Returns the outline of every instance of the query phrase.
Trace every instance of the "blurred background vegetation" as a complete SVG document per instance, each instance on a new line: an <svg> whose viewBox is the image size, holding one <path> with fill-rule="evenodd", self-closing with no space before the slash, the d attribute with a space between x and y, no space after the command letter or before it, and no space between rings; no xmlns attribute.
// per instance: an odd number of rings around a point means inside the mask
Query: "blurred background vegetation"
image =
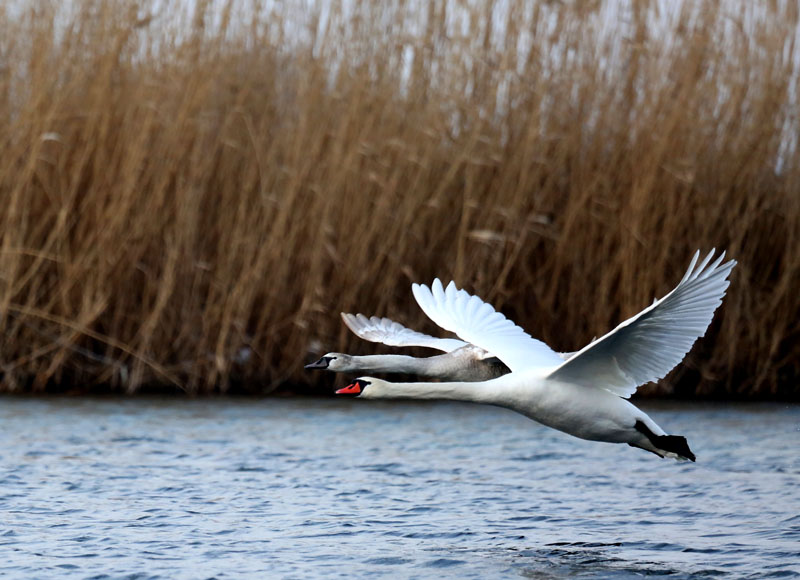
<svg viewBox="0 0 800 580"><path fill-rule="evenodd" d="M723 248L738 261L724 305L683 366L644 394L708 397L795 398L800 394L800 155L798 151L798 8L796 2L643 2L416 1L268 3L77 0L0 6L0 390L7 392L111 391L267 392L277 388L330 389L332 376L303 372L302 365L331 350L358 353L383 351L350 335L338 319L340 310L389 316L420 331L437 332L412 301L410 283L454 279L559 351L576 350L674 287L696 249Z"/></svg>

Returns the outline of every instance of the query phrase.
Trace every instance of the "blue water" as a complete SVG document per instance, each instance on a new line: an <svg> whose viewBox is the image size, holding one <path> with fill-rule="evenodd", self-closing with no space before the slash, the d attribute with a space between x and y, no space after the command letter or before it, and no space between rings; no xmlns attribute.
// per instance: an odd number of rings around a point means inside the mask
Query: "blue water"
<svg viewBox="0 0 800 580"><path fill-rule="evenodd" d="M471 405L302 399L234 400L180 400L12 399L0 399L0 576L11 578L313 578L332 577L441 578L638 578L642 576L755 578L800 576L800 407L774 404L642 404L666 431L686 435L699 461L695 464L674 462L630 447L582 441L548 429L505 410Z"/></svg>

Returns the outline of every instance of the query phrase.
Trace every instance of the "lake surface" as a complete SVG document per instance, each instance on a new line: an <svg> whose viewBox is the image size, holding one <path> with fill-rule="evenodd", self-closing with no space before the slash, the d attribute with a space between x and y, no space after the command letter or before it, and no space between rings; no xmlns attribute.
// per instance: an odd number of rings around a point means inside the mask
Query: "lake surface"
<svg viewBox="0 0 800 580"><path fill-rule="evenodd" d="M628 446L586 442L546 428L508 411L482 406L314 399L216 400L138 399L26 399L0 398L0 576L24 578L318 578L331 577L444 578L636 578L643 576L755 578L800 576L800 407L780 404L640 404L666 431L686 435L699 460L696 464L663 459Z"/></svg>

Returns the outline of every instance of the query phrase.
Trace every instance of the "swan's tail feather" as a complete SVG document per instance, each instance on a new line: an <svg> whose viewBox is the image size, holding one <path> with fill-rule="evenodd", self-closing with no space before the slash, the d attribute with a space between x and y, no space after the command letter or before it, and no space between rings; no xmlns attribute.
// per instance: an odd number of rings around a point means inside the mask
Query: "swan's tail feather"
<svg viewBox="0 0 800 580"><path fill-rule="evenodd" d="M637 421L635 425L636 430L646 436L650 443L655 449L641 447L664 457L671 457L677 459L689 460L695 463L696 457L690 449L687 441L685 437L676 435L657 435L650 430L642 421Z"/></svg>

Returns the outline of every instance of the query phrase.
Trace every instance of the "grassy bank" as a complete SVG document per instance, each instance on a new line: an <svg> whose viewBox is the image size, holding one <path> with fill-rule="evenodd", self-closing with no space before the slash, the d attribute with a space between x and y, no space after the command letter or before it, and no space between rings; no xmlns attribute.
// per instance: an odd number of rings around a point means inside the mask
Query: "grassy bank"
<svg viewBox="0 0 800 580"><path fill-rule="evenodd" d="M199 3L196 13L180 13L180 4L77 0L67 9L36 2L37 8L0 13L0 390L22 392L88 387L133 392L153 385L199 393L241 388L261 393L285 384L330 384L331 378L303 372L302 364L329 350L376 352L347 333L337 316L340 311L387 315L420 330L434 331L412 301L410 282L454 278L559 350L574 350L664 294L679 280L695 249L724 248L739 261L723 308L687 363L649 393L713 396L799 396L800 364L800 155L797 150L798 11L790 2L756 5L698 1L666 14L644 1L631 13L611 14L606 4L511 1L507 11L483 2L451 3L367 2L348 13L314 7L304 12L288 6L255 13Z"/></svg>

